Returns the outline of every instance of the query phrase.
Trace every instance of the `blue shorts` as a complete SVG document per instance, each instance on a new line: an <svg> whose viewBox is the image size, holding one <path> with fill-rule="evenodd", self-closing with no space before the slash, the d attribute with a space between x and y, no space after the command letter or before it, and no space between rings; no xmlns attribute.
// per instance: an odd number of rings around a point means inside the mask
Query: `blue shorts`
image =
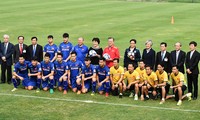
<svg viewBox="0 0 200 120"><path fill-rule="evenodd" d="M76 77L72 77L71 79L70 77L70 81L71 83L72 89L75 88L77 88L77 83L76 82L77 78Z"/></svg>
<svg viewBox="0 0 200 120"><path fill-rule="evenodd" d="M98 89L98 91L105 91L106 89L106 82L104 82Z"/></svg>
<svg viewBox="0 0 200 120"><path fill-rule="evenodd" d="M92 81L91 79L84 81L84 86L88 91L90 89Z"/></svg>
<svg viewBox="0 0 200 120"><path fill-rule="evenodd" d="M24 87L28 87L28 84L30 80L29 79L27 75L22 74L18 74L18 76L25 78L24 79L22 82L22 84Z"/></svg>
<svg viewBox="0 0 200 120"><path fill-rule="evenodd" d="M50 79L48 78L46 78L44 82L44 80L42 80L42 88L47 88L45 87L49 88L50 85L49 84Z"/></svg>
<svg viewBox="0 0 200 120"><path fill-rule="evenodd" d="M37 82L37 77L30 77L30 79L28 83L28 86L32 86L35 87Z"/></svg>

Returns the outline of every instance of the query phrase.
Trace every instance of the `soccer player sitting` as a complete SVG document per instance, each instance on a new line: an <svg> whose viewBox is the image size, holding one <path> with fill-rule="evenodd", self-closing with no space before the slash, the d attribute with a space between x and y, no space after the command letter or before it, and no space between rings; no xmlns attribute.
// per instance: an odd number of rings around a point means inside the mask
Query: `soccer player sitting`
<svg viewBox="0 0 200 120"><path fill-rule="evenodd" d="M82 62L78 60L76 60L77 53L73 51L72 53L71 51L71 61L68 62L68 69L69 67L68 74L68 78L69 84L72 89L73 92L77 92L77 94L81 94L81 88L82 90L81 81L81 69L83 66ZM78 93L77 91L78 89Z"/></svg>
<svg viewBox="0 0 200 120"><path fill-rule="evenodd" d="M119 59L115 58L113 61L113 65L115 65L111 67L110 70L110 77L112 85L112 93L114 96L118 95L118 87L120 91L119 95L119 98L122 98L123 94L122 93L124 89L125 91L126 87L126 86L122 84L124 83L122 83L124 74L124 68L120 66L119 65Z"/></svg>
<svg viewBox="0 0 200 120"><path fill-rule="evenodd" d="M174 91L175 95L169 95L165 98L167 99L175 97L175 100L178 101L177 104L179 107L182 103L182 100L186 97L188 97L189 102L191 99L192 94L190 93L188 93L184 95L184 91L185 91L187 87L186 86L186 81L184 77L183 73L179 72L178 67L177 65L173 65L172 67L172 71L171 76L172 81L174 84L174 85L169 87L172 89L174 89Z"/></svg>
<svg viewBox="0 0 200 120"><path fill-rule="evenodd" d="M39 64L36 56L32 58L31 62L28 67L29 68L29 72L28 75L30 79L30 80L28 84L28 89L30 90L37 86L37 88L36 92L39 92L40 91L41 81L41 71L42 73L40 62Z"/></svg>
<svg viewBox="0 0 200 120"><path fill-rule="evenodd" d="M94 95L94 94L96 90L96 71L94 67L91 63L91 61L89 57L86 57L84 61L85 61L85 64L82 69L82 93L87 93L90 88L92 82L92 94L90 95Z"/></svg>
<svg viewBox="0 0 200 120"><path fill-rule="evenodd" d="M57 61L54 62L55 71L54 78L55 82L56 82L58 83L58 87L59 91L63 91L63 94L67 94L68 86L67 76L68 72L68 67L67 62L66 64L63 60L63 56L62 53L57 53Z"/></svg>
<svg viewBox="0 0 200 120"><path fill-rule="evenodd" d="M54 83L54 75L53 77L54 73L54 65L51 61L50 63L50 54L48 53L46 53L44 57L44 61L41 62L42 74L42 87L44 91L47 91L50 87L50 93L52 94L54 93L53 89Z"/></svg>
<svg viewBox="0 0 200 120"><path fill-rule="evenodd" d="M127 80L128 85L127 88L126 86L127 90L131 91L130 95L129 97L133 97L133 92L132 92L134 89L135 91L135 95L134 100L138 100L138 93L139 89L138 85L140 77L139 78L139 73L135 70L134 69L134 65L131 63L129 63L128 66L128 71L125 72L124 75L123 85L126 85L124 81L126 78Z"/></svg>
<svg viewBox="0 0 200 120"><path fill-rule="evenodd" d="M163 104L165 101L166 94L168 94L170 86L168 78L168 75L166 71L164 71L164 65L163 64L159 64L158 63L157 68L156 74L158 79L158 84L154 86L157 87L159 92L160 92L162 98L160 102L160 104Z"/></svg>
<svg viewBox="0 0 200 120"><path fill-rule="evenodd" d="M110 82L109 78L110 74L109 75L110 70L109 69L107 65L106 67L106 62L105 57L104 59L103 57L99 59L99 66L96 67L96 73L97 71L96 75L97 74L98 90L99 94L100 94L102 95L105 91L105 96L107 97L109 96L110 88L111 90L110 86Z"/></svg>
<svg viewBox="0 0 200 120"><path fill-rule="evenodd" d="M152 95L152 99L155 99L156 97L156 89L155 85L157 85L157 81L158 82L156 74L152 71L152 67L148 65L147 64L145 68L146 70L146 74L144 76L144 85L142 87L142 91L141 100L144 100L144 92L146 96L145 99L148 100L149 98L149 97L148 93L151 92L153 96Z"/></svg>
<svg viewBox="0 0 200 120"><path fill-rule="evenodd" d="M22 81L22 85L26 88L24 89L28 89L28 84L29 80L28 75L28 65L31 63L27 61L26 62L23 54L19 56L19 62L18 62L15 64L13 73L12 80L14 86L14 90L13 88L12 92L16 91L18 86L19 86L19 84L16 79L20 79Z"/></svg>
<svg viewBox="0 0 200 120"><path fill-rule="evenodd" d="M138 85L140 93L141 95L142 91L141 93L142 90L142 86L144 85L144 75L146 74L145 65L143 60L140 60L139 63L139 67L136 68L137 73L138 72L140 77Z"/></svg>

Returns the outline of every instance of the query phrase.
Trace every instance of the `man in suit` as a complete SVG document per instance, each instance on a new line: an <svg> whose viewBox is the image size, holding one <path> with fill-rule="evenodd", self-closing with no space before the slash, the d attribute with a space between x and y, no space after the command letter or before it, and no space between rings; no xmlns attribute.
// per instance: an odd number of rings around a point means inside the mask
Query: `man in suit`
<svg viewBox="0 0 200 120"><path fill-rule="evenodd" d="M185 52L181 50L181 46L182 46L180 42L177 42L175 45L175 50L171 51L171 55L170 59L171 57L170 63L171 61L171 67L173 65L177 65L179 69L179 71L183 73L184 74L185 73L184 66L186 54Z"/></svg>
<svg viewBox="0 0 200 120"><path fill-rule="evenodd" d="M193 100L196 100L198 96L198 81L199 67L198 69L199 58L200 56L198 51L196 51L196 49L197 43L195 41L191 41L189 44L190 51L187 53L186 58L186 63L185 61L186 66L187 78L188 88L188 92L191 92L192 94L193 85L194 87L194 91L192 97L193 95Z"/></svg>
<svg viewBox="0 0 200 120"><path fill-rule="evenodd" d="M157 52L156 59L156 64L155 69L157 69L157 65L160 64L164 64L164 69L168 74L169 76L171 72L171 70L170 57L170 53L166 51L167 47L167 43L163 42L160 44L160 50L162 51Z"/></svg>
<svg viewBox="0 0 200 120"><path fill-rule="evenodd" d="M17 43L14 47L14 54L13 55L14 63L17 63L19 60L19 56L23 54L26 60L26 52L27 46L28 45L24 44L24 36L18 36L18 45Z"/></svg>
<svg viewBox="0 0 200 120"><path fill-rule="evenodd" d="M37 37L33 37L32 36L31 41L32 44L28 46L26 51L27 55L27 60L30 61L31 61L34 56L37 56L38 60L38 62L44 61L43 60L43 47L41 45L37 44L37 39L38 41Z"/></svg>
<svg viewBox="0 0 200 120"><path fill-rule="evenodd" d="M152 67L153 68L154 68L155 62L155 57L156 53L155 52L152 48L153 43L152 40L147 40L145 43L146 48L143 50L142 58L146 66L147 65L148 65Z"/></svg>
<svg viewBox="0 0 200 120"><path fill-rule="evenodd" d="M7 69L7 83L10 84L11 84L12 72L12 67L11 67L13 63L12 62L13 60L12 59L13 55L12 57L14 50L14 46L13 44L9 42L9 36L5 34L3 37L4 39L4 43L3 41L0 45L0 55L1 71L1 83L5 83L6 81L6 76L5 74Z"/></svg>

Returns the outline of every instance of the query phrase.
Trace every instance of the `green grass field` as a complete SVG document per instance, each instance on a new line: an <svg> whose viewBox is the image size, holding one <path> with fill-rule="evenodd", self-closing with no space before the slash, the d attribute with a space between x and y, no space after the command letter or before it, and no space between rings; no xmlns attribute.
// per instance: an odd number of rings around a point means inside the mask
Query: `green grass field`
<svg viewBox="0 0 200 120"><path fill-rule="evenodd" d="M168 51L174 50L173 49L174 42L181 41L183 50L188 51L189 49L188 44L191 40L195 40L200 44L199 40L200 18L200 4L187 3L149 2L138 2L106 0L41 0L28 0L6 1L1 0L0 9L0 36L6 34L10 35L10 41L15 44L19 35L25 35L25 43L30 44L30 38L36 35L39 39L39 44L44 45L47 43L47 35L52 34L55 38L55 43L58 44L62 41L62 34L67 31L70 35L70 41L75 45L77 41L77 38L81 36L85 38L85 44L91 47L91 39L98 36L101 40L101 45L103 48L107 45L107 37L112 36L116 39L115 44L120 49L121 57L122 59L124 51L129 45L129 40L133 38L137 39L137 45L141 52L144 48L144 42L148 39L152 39L154 43L153 48L158 52L160 42L164 41L168 43ZM0 120L25 119L39 119L43 120L50 119L65 119L70 120L79 119L88 120L93 119L97 120L108 119L120 119L124 120L137 119L153 119L155 120L168 119L172 120L177 119L192 119L196 120L200 118L200 100L192 101L188 102L186 99L179 108L174 100L168 100L164 105L159 105L159 100L154 101L150 100L145 102L139 101L133 101L133 99L126 97L122 99L111 96L107 99L103 96L97 94L97 95L93 97L89 94L83 95L77 95L71 92L65 95L57 91L52 96L47 92L41 92L37 94L33 91L27 91L20 88L19 90L14 93L10 91L13 87L12 85L2 84L0 86ZM171 25L171 16L174 16L175 20L175 24ZM4 37L0 37L1 41Z"/></svg>

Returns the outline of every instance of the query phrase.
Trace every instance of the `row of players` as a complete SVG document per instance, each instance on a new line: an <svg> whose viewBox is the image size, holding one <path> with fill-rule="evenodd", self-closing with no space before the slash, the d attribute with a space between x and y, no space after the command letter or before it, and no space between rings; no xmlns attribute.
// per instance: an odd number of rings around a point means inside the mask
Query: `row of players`
<svg viewBox="0 0 200 120"><path fill-rule="evenodd" d="M181 105L184 98L187 97L191 100L191 93L183 94L186 89L186 82L183 73L179 72L177 65L172 66L172 70L171 77L172 81L170 82L162 64L158 64L156 72L153 72L152 67L144 64L142 60L139 63L139 67L134 70L134 64L129 62L128 67L128 71L124 72L124 68L119 65L119 59L113 59L113 66L109 69L106 65L104 57L99 59L99 65L95 66L91 64L91 61L89 57L85 57L84 64L80 61L76 59L76 52L71 52L71 60L67 63L63 61L63 55L60 53L57 54L57 59L54 63L50 62L50 55L47 53L45 54L44 59L40 64L35 56L31 62L26 61L23 55L19 55L19 62L15 64L14 69L12 80L14 87L13 92L16 91L21 81L25 89L31 90L37 88L36 92L40 92L41 86L44 91L49 90L51 94L54 93L54 87L57 82L58 89L64 93L62 94L67 94L68 88L71 88L73 92L76 92L77 94L86 93L91 89L92 91L91 95L95 95L96 91L96 86L98 86L98 94L105 94L107 98L109 96L110 90L113 95L119 95L119 98L122 98L123 94L122 93L126 91L130 91L129 97L133 97L134 94L134 100L138 100L140 91L140 99L145 100L149 99L149 93L152 93L152 99L156 98L159 93L161 95L161 99L160 104L164 104L165 100L174 97L176 101L178 101L177 105ZM173 89L174 95L167 95L170 88Z"/></svg>

